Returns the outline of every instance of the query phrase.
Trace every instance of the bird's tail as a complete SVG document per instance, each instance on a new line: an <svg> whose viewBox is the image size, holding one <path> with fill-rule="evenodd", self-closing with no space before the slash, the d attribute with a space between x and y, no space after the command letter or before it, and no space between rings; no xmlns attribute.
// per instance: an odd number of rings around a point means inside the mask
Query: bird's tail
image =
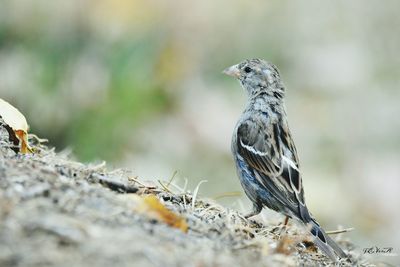
<svg viewBox="0 0 400 267"><path fill-rule="evenodd" d="M338 257L342 258L346 258L347 256L346 254L339 246L335 241L331 239L319 225L315 220L311 220L307 225L310 227L310 231L314 238L314 242L319 249L320 249L328 256L334 261L336 261L338 255ZM337 255L336 257L335 254Z"/></svg>

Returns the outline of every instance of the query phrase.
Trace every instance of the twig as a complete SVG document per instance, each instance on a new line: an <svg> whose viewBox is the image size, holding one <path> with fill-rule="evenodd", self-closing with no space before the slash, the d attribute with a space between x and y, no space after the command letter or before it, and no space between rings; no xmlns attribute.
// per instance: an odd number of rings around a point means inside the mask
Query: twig
<svg viewBox="0 0 400 267"><path fill-rule="evenodd" d="M121 193L136 193L138 190L138 188L130 185L125 184L121 182L113 180L109 178L101 176L97 174L92 174L92 177L94 177L96 181L97 182L104 186L105 186L111 190Z"/></svg>
<svg viewBox="0 0 400 267"><path fill-rule="evenodd" d="M330 235L334 234L338 234L352 231L355 229L353 228L347 228L345 229L339 229L330 231L326 231L326 234Z"/></svg>
<svg viewBox="0 0 400 267"><path fill-rule="evenodd" d="M131 181L133 180L134 183L138 183L140 186L145 187L149 187L147 186L142 183L137 179L139 177L137 176L133 177L128 177L128 180Z"/></svg>
<svg viewBox="0 0 400 267"><path fill-rule="evenodd" d="M88 167L93 171L97 171L105 167L106 165L106 161L102 161L102 162L96 165L90 166Z"/></svg>
<svg viewBox="0 0 400 267"><path fill-rule="evenodd" d="M36 134L30 133L28 134L28 138L36 139L34 140L41 144L42 143L48 143L48 139L43 138L39 138Z"/></svg>

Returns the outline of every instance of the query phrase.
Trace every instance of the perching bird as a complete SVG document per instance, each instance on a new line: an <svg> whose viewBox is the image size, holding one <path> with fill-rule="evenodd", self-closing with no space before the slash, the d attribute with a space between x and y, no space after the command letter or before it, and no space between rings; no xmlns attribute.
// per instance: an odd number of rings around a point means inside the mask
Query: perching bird
<svg viewBox="0 0 400 267"><path fill-rule="evenodd" d="M253 203L253 211L244 217L248 218L261 212L262 208L267 207L305 224L309 229L317 246L334 261L339 257L343 258L348 257L343 251L324 231L310 213L305 203L304 192L296 148L289 129L284 101L285 91L278 69L272 64L260 59L250 59L225 69L224 73L238 79L248 95L248 103L234 130L232 141L232 150L241 184L246 194Z"/></svg>

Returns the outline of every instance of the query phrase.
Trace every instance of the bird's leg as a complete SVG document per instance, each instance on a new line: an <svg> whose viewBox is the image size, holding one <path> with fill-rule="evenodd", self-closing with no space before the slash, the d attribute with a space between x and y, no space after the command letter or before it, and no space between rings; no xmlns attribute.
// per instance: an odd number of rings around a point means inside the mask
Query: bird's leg
<svg viewBox="0 0 400 267"><path fill-rule="evenodd" d="M287 226L289 220L289 216L286 216L282 226L281 227L279 235L282 235Z"/></svg>
<svg viewBox="0 0 400 267"><path fill-rule="evenodd" d="M285 218L283 226L285 226L286 227L288 223L289 219L289 218L287 215L286 218Z"/></svg>
<svg viewBox="0 0 400 267"><path fill-rule="evenodd" d="M253 210L249 213L243 216L247 219L253 216L257 215L261 212L262 208L262 206L255 203L253 203Z"/></svg>

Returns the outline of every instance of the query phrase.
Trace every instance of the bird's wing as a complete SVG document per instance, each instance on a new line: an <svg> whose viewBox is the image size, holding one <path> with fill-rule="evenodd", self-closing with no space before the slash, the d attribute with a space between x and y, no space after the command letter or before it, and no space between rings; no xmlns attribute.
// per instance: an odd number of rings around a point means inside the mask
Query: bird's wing
<svg viewBox="0 0 400 267"><path fill-rule="evenodd" d="M273 123L269 117L264 114L258 114L242 122L237 129L237 141L238 153L245 161L249 165L253 168L257 180L284 206L300 219L306 222L310 221L310 215L304 201L304 190L303 190L296 149L293 142L286 122L278 121Z"/></svg>

